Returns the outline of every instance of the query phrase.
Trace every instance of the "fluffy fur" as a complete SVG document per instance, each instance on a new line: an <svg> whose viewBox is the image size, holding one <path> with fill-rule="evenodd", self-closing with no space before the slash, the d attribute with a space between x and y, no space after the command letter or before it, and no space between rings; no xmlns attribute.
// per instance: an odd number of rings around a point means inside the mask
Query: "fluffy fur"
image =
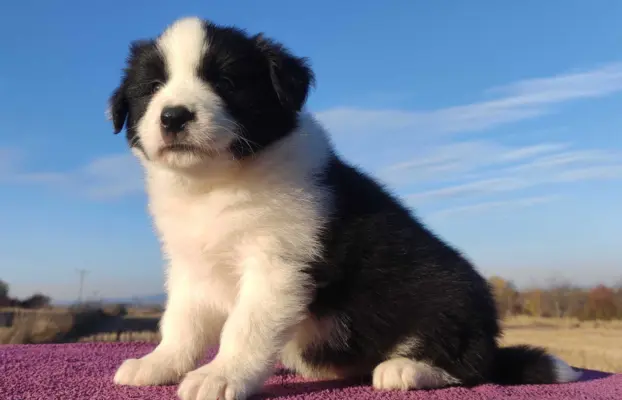
<svg viewBox="0 0 622 400"><path fill-rule="evenodd" d="M314 76L305 60L294 56L279 44L260 35L252 36L236 28L222 27L193 17L175 21L157 39L133 42L122 81L110 99L110 116L118 133L126 126L128 144L144 166L150 210L168 262L166 285L169 299L161 323L162 341L153 352L140 359L125 360L113 380L124 385L154 385L180 382L178 393L182 400L243 399L258 391L277 361L311 379L368 376L376 389L419 389L493 382L513 384L566 382L578 378L570 366L534 347L498 348L499 329L495 307L488 285L465 258L434 235L378 183L340 159L323 129L303 108ZM187 116L174 131L161 121L166 107L183 107ZM219 351L212 363L196 368L206 347L219 345Z"/></svg>

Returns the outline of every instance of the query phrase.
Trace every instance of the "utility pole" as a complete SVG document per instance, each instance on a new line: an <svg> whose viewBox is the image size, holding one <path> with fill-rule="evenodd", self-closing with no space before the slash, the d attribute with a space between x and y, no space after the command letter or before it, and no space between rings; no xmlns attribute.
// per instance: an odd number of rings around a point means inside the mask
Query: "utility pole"
<svg viewBox="0 0 622 400"><path fill-rule="evenodd" d="M83 299L83 294L84 280L85 276L88 272L90 272L85 269L78 269L77 271L80 277L79 279L80 283L79 287L78 304L82 305Z"/></svg>

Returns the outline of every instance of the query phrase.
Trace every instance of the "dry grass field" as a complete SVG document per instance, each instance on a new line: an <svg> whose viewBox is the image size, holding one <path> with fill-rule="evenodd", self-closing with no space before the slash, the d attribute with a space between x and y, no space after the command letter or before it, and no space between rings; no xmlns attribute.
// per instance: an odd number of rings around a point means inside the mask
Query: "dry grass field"
<svg viewBox="0 0 622 400"><path fill-rule="evenodd" d="M3 308L0 312L8 313L12 312L16 313L11 327L0 327L0 344L44 343L56 341L63 332L68 332L74 324L74 319L67 309L61 308L56 308L44 311L34 310L26 310Z"/></svg>
<svg viewBox="0 0 622 400"><path fill-rule="evenodd" d="M533 318L520 316L510 318L505 321L505 334L503 340L503 344L507 345L525 343L544 347L573 366L610 372L622 372L622 320L606 321L588 321L580 322L575 319Z"/></svg>
<svg viewBox="0 0 622 400"><path fill-rule="evenodd" d="M574 366L610 372L622 372L622 320L610 321L589 321L581 322L575 319L537 318L519 316L508 318L504 323L503 345L520 344L530 344L544 347ZM66 308L42 311L20 311L16 316L11 328L0 328L0 344L17 343L40 343L78 341L159 341L157 330L158 314L129 309L127 315L115 315L110 313L94 312L78 315L70 313Z"/></svg>
<svg viewBox="0 0 622 400"><path fill-rule="evenodd" d="M160 315L144 310L128 310L127 314L121 313L115 306L107 308L98 308L75 311L64 308L58 308L34 310L14 309L0 309L0 312L15 312L11 327L0 327L0 344L22 344L55 343L82 341L158 341L157 326Z"/></svg>

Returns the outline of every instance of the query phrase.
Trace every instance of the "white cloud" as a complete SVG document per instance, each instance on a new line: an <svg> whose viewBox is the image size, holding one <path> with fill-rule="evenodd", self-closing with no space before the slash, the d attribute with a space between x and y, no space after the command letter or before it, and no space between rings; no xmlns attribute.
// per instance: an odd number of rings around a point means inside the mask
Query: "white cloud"
<svg viewBox="0 0 622 400"><path fill-rule="evenodd" d="M142 181L142 173L138 161L130 154L113 154L99 157L84 165L72 170L55 172L30 170L26 169L16 156L10 163L5 157L4 163L0 165L0 183L19 184L30 184L45 185L60 189L72 191L92 199L103 200L117 198L140 192L143 188ZM0 156L7 153L7 149L0 149Z"/></svg>
<svg viewBox="0 0 622 400"><path fill-rule="evenodd" d="M616 154L610 151L598 149L590 149L586 150L578 150L555 153L541 157L531 162L515 166L509 169L509 171L519 172L524 171L538 171L538 170L570 166L578 164L607 163L614 163L622 159L620 157L622 154Z"/></svg>
<svg viewBox="0 0 622 400"><path fill-rule="evenodd" d="M317 113L317 117L336 134L357 134L370 133L383 134L399 131L409 130L414 134L444 134L482 130L543 115L550 112L553 105L576 100L603 96L622 91L622 63L614 63L587 71L568 73L551 77L525 80L489 90L488 93L500 95L497 99L429 111L385 110L373 110L348 107L339 107Z"/></svg>
<svg viewBox="0 0 622 400"><path fill-rule="evenodd" d="M143 190L143 174L140 166L135 157L130 154L118 154L98 158L89 163L78 171L78 175L82 180L86 192L90 197L102 199L121 197L130 194L134 194Z"/></svg>
<svg viewBox="0 0 622 400"><path fill-rule="evenodd" d="M425 202L442 198L455 197L463 197L471 195L484 194L512 191L529 187L532 183L521 178L505 177L498 177L470 182L417 193L408 195L406 198L416 204L421 204Z"/></svg>
<svg viewBox="0 0 622 400"><path fill-rule="evenodd" d="M391 165L380 171L379 175L389 182L396 184L418 181L428 181L454 177L459 173L463 174L474 171L478 168L512 164L525 161L541 155L555 153L568 148L570 143L544 143L522 146L508 146L488 141L461 141L424 147L411 156L410 160Z"/></svg>
<svg viewBox="0 0 622 400"><path fill-rule="evenodd" d="M562 171L556 175L556 182L571 182L585 180L605 180L622 179L622 164L616 165L593 166Z"/></svg>
<svg viewBox="0 0 622 400"><path fill-rule="evenodd" d="M396 155L410 153L401 160L376 172L387 182L398 185L416 182L435 183L439 186L409 195L411 201L418 203L433 199L516 191L545 183L567 183L580 180L617 179L622 175L622 157L614 152L598 149L578 149L568 142L544 142L512 146L489 140L451 142L452 134L486 129L543 115L552 111L552 106L575 100L604 96L622 90L622 63L614 63L590 70L568 73L550 77L524 80L488 90L485 95L494 97L490 100L433 110L368 110L350 107L342 107L319 112L317 116L334 134L349 141L364 141L365 134L383 135L382 146L394 146ZM22 155L13 149L0 149L0 182L47 185L75 191L94 199L106 199L124 196L142 191L142 174L137 161L129 154L102 156L81 167L68 171L33 171L25 168ZM406 133L411 137L425 138L426 144L414 146L410 143L400 146L398 136ZM370 136L374 148L378 148L378 136ZM385 135L398 134L384 141ZM371 157L374 162L383 163Z"/></svg>
<svg viewBox="0 0 622 400"><path fill-rule="evenodd" d="M520 200L524 192L535 187L546 193L560 185L569 185L582 181L622 179L622 151L605 148L585 148L569 141L552 141L540 140L530 143L524 139L520 145L509 145L499 136L484 140L457 140L458 134L485 130L545 115L556 111L565 103L610 95L622 91L622 63L611 63L588 70L575 71L548 77L523 80L484 91L487 100L432 110L369 110L350 107L340 107L318 113L318 119L341 139L400 144L393 154L393 163L380 168L376 174L389 184L408 189L406 199L415 206L434 201L437 208L441 199L465 202L471 197L489 197L503 193L519 197L515 200L483 202L481 206L464 205L450 209L452 213L475 209L480 210L525 203ZM415 183L421 188L414 193L411 186Z"/></svg>
<svg viewBox="0 0 622 400"><path fill-rule="evenodd" d="M596 97L622 90L622 63L613 63L591 70L559 75L547 78L529 79L489 90L489 92L505 94L514 98L514 103L548 103L590 97Z"/></svg>
<svg viewBox="0 0 622 400"><path fill-rule="evenodd" d="M499 201L490 201L454 207L444 209L440 211L430 214L430 217L435 218L443 218L460 214L473 214L487 212L500 209L505 211L509 209L519 209L552 202L559 198L556 196L548 195L546 196L538 196Z"/></svg>
<svg viewBox="0 0 622 400"><path fill-rule="evenodd" d="M463 158L452 160L450 165L461 167L453 170L459 172L448 176L462 182L465 176L476 177L463 182L407 195L407 199L416 205L439 199L486 195L505 192L511 192L544 185L550 188L554 184L567 184L582 181L607 180L622 179L622 152L594 149L561 151L536 157L530 157L520 163L509 165L508 160L517 161L516 154L535 154L536 152L522 151L527 148L534 149L538 146L531 146L522 148L508 148L489 158L484 158L476 152L472 154L463 154ZM547 144L538 148L552 150L555 146ZM419 173L425 174L429 171L423 166ZM567 148L559 145L559 149Z"/></svg>

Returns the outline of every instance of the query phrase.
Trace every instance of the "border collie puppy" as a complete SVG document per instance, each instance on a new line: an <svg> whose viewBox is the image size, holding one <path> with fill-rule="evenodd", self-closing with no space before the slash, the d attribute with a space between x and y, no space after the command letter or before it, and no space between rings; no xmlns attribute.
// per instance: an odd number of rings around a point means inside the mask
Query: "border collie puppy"
<svg viewBox="0 0 622 400"><path fill-rule="evenodd" d="M496 342L500 332L495 305L487 282L460 253L438 238L379 184L344 161L333 149L326 132L303 108L314 76L307 62L261 34L252 36L236 28L219 26L196 17L174 21L157 39L133 42L121 82L109 100L109 112L116 134L126 127L128 144L144 168L150 210L168 262L166 280L168 298L161 324L162 341L150 354L123 362L113 380L124 385L159 385L179 382L178 395L183 400L244 399L260 390L278 362L308 378L370 377L374 388L381 390L438 388L453 385L548 383L575 381L579 375L565 363L540 349L523 346L500 348ZM197 366L206 348L219 345L218 354L208 365Z"/></svg>

